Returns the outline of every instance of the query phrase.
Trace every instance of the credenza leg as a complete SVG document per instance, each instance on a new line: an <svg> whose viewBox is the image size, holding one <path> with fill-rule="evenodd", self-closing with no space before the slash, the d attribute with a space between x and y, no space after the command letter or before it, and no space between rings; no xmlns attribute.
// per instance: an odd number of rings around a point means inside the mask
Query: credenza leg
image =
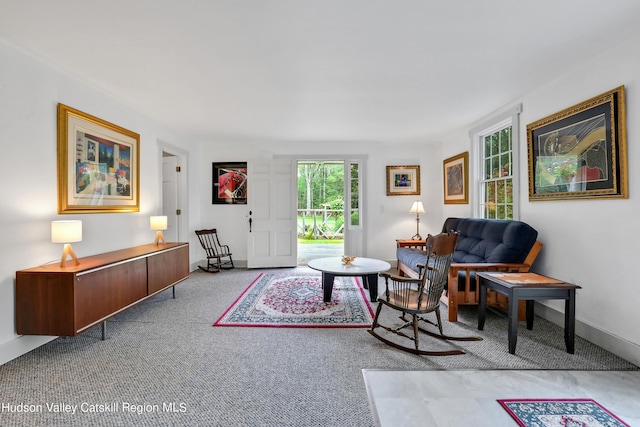
<svg viewBox="0 0 640 427"><path fill-rule="evenodd" d="M102 340L106 340L106 321L105 321L101 323L102 335Z"/></svg>
<svg viewBox="0 0 640 427"><path fill-rule="evenodd" d="M177 298L176 297L175 290L175 286L172 286L173 299Z"/></svg>

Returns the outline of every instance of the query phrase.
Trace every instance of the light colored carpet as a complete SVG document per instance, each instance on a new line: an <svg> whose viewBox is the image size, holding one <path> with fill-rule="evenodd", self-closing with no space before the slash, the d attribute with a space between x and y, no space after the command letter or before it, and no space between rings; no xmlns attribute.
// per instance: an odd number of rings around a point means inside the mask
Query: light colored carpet
<svg viewBox="0 0 640 427"><path fill-rule="evenodd" d="M446 343L431 340L434 346L459 346L468 353L460 356L438 357L415 356L389 347L374 338L363 329L324 329L212 327L213 323L258 275L260 271L236 269L216 274L194 272L191 278L176 287L176 300L168 290L108 321L107 340L101 341L100 326L75 337L61 337L0 367L0 402L4 405L42 405L43 411L35 413L16 413L5 409L0 415L2 425L154 426L163 425L254 426L368 426L373 424L361 369L414 370L463 369L575 369L625 370L637 367L578 337L574 356L565 352L562 329L537 317L533 332L521 327L516 356L507 352L506 319L490 312L484 332L476 329L475 308L463 309L458 324L445 323L445 332L451 335L482 335L485 341ZM118 410L110 412L53 413L47 410L46 403L65 403L77 406L118 403ZM175 403L178 412L163 411L163 404ZM125 404L131 405L132 413L124 409ZM294 269L276 269L281 273ZM296 271L312 271L299 267Z"/></svg>

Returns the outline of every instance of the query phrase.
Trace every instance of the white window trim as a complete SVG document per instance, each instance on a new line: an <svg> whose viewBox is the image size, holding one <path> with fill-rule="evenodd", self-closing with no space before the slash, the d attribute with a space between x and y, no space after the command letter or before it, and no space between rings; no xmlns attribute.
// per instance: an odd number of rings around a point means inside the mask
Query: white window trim
<svg viewBox="0 0 640 427"><path fill-rule="evenodd" d="M470 202L473 207L473 216L477 218L482 215L478 201L480 197L480 172L482 169L482 149L483 137L494 132L510 123L512 128L513 192L513 219L517 221L520 217L520 175L521 171L520 154L520 132L519 115L522 111L522 104L518 104L486 119L477 125L472 127L469 132L471 143L471 151L473 158L469 165L471 169L470 174L473 179L472 185L470 185Z"/></svg>

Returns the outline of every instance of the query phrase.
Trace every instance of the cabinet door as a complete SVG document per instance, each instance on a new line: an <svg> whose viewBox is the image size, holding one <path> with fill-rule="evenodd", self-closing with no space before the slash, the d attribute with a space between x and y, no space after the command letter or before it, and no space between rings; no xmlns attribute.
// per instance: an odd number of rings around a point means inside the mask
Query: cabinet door
<svg viewBox="0 0 640 427"><path fill-rule="evenodd" d="M126 262L78 275L76 279L76 292L75 307L77 332L92 325L135 302L147 296L147 269L145 257L135 260Z"/></svg>
<svg viewBox="0 0 640 427"><path fill-rule="evenodd" d="M73 299L75 275L71 273L50 274L37 272L24 272L18 271L16 275L16 323L17 333L21 335L75 335Z"/></svg>
<svg viewBox="0 0 640 427"><path fill-rule="evenodd" d="M170 286L182 280L186 279L189 275L189 253L188 246L183 246L178 248L161 252L151 255L147 258L148 266L148 294L150 295Z"/></svg>

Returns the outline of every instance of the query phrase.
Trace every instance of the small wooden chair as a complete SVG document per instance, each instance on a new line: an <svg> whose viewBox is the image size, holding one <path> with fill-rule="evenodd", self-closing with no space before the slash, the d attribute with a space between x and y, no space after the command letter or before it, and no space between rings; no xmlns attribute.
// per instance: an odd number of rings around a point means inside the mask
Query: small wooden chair
<svg viewBox="0 0 640 427"><path fill-rule="evenodd" d="M195 233L198 237L202 246L206 253L207 259L207 267L198 266L201 270L212 273L220 272L223 269L232 269L234 266L231 253L228 245L224 245L220 244L217 233L217 229L205 229L201 230L195 230ZM229 258L227 259L223 261L223 258Z"/></svg>

